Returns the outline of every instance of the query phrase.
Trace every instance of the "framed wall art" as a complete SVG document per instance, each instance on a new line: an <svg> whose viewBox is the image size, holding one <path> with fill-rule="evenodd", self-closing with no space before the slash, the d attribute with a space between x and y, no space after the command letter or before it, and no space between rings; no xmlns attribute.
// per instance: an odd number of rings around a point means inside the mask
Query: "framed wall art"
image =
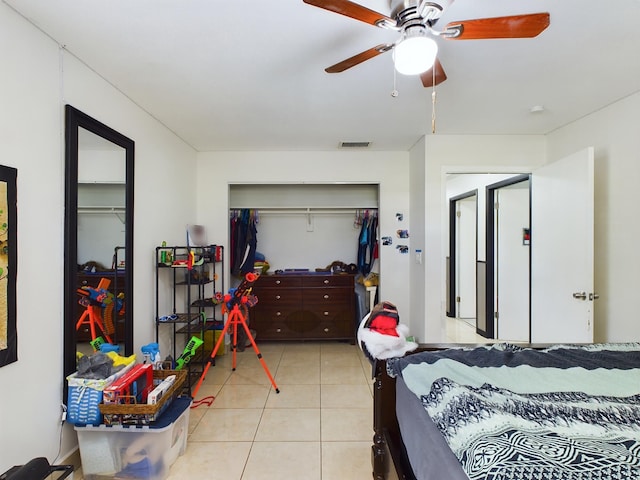
<svg viewBox="0 0 640 480"><path fill-rule="evenodd" d="M17 361L16 297L17 240L17 194L16 189L17 169L0 165L0 367Z"/></svg>

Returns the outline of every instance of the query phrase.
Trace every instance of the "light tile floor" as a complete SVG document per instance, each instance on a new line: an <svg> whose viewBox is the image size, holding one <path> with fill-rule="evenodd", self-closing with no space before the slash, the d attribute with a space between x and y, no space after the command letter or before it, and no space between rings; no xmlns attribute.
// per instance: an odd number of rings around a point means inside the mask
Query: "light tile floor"
<svg viewBox="0 0 640 480"><path fill-rule="evenodd" d="M490 340L477 334L475 330L475 326L463 320L447 317L446 320L446 337L448 342L453 343L466 343L481 344L495 342L495 340Z"/></svg>
<svg viewBox="0 0 640 480"><path fill-rule="evenodd" d="M251 346L237 355L236 371L232 371L230 353L218 358L215 366L210 367L206 377L196 396L196 401L212 394L216 399L210 407L204 405L190 410L190 423L187 452L177 459L170 471L169 479L280 480L286 478L309 480L347 480L371 478L370 450L372 442L372 411L371 366L357 346L339 342L305 343L265 343L259 345L260 352L280 391L277 395Z"/></svg>

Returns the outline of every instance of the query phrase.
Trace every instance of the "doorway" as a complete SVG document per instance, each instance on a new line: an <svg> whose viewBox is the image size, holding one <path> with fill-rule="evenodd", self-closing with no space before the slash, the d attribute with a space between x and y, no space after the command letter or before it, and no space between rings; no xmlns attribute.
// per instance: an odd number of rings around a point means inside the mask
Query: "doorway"
<svg viewBox="0 0 640 480"><path fill-rule="evenodd" d="M477 290L476 277L478 217L478 190L476 189L451 198L449 207L450 225L450 254L449 267L452 274L450 278L451 284L449 288L450 292L448 316L454 317L474 326L476 322Z"/></svg>
<svg viewBox="0 0 640 480"><path fill-rule="evenodd" d="M487 238L486 242L487 276L486 318L489 319L485 333L490 338L516 342L530 342L530 324L531 246L530 242L531 202L530 179L529 175L519 175L487 186Z"/></svg>

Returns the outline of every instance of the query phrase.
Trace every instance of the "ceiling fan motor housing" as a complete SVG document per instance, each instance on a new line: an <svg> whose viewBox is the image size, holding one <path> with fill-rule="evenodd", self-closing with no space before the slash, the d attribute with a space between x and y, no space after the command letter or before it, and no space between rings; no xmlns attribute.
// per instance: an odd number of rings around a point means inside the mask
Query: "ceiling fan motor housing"
<svg viewBox="0 0 640 480"><path fill-rule="evenodd" d="M412 23L419 21L420 23L432 25L437 21L454 0L438 0L437 2L424 0L390 0L391 17L395 19L399 27L403 27L407 22Z"/></svg>

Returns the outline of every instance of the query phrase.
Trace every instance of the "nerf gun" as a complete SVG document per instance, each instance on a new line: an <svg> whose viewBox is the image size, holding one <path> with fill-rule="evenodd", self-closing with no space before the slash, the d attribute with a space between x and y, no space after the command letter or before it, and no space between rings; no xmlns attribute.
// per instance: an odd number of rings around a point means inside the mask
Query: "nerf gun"
<svg viewBox="0 0 640 480"><path fill-rule="evenodd" d="M95 351L96 351L100 350L102 345L105 344L105 340L102 336L100 336L91 341L90 340L90 344L94 350Z"/></svg>
<svg viewBox="0 0 640 480"><path fill-rule="evenodd" d="M204 343L203 340L197 337L193 336L189 341L185 347L182 354L180 356L176 361L176 365L175 369L180 370L187 364L195 354L198 348Z"/></svg>
<svg viewBox="0 0 640 480"><path fill-rule="evenodd" d="M145 359L143 363L153 363L155 369L158 364L161 364L161 359L160 355L159 346L157 342L152 342L141 347L141 350Z"/></svg>
<svg viewBox="0 0 640 480"><path fill-rule="evenodd" d="M87 286L83 286L77 290L79 294L86 296L93 302L102 306L105 306L113 301L114 295L107 290L102 288L95 288Z"/></svg>
<svg viewBox="0 0 640 480"><path fill-rule="evenodd" d="M95 288L87 286L84 286L76 290L78 294L82 295L86 299L81 298L80 304L86 305L91 304L98 305L104 308L113 303L115 304L115 310L119 313L123 310L124 304L123 300L120 296L117 297L107 289L101 288Z"/></svg>
<svg viewBox="0 0 640 480"><path fill-rule="evenodd" d="M252 287L259 277L259 274L249 272L246 274L244 279L239 286L234 289L230 289L228 294L224 296L225 307L230 311L234 304L248 304L248 306L254 306L257 302L257 297L250 295Z"/></svg>

